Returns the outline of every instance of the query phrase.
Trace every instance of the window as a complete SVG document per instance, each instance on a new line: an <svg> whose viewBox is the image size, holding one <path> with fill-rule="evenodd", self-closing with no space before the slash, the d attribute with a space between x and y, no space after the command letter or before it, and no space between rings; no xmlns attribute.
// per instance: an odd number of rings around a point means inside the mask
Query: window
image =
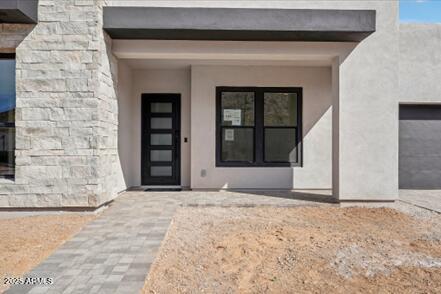
<svg viewBox="0 0 441 294"><path fill-rule="evenodd" d="M7 178L14 178L15 162L15 107L16 103L15 80L15 54L0 54L0 177Z"/></svg>
<svg viewBox="0 0 441 294"><path fill-rule="evenodd" d="M221 107L222 111L221 120L222 120L221 127L222 131L221 132L222 139L221 154L222 161L239 162L254 162L254 150L255 118L255 94L252 92L228 92L226 91L221 93Z"/></svg>
<svg viewBox="0 0 441 294"><path fill-rule="evenodd" d="M217 114L216 166L244 167L249 166L299 166L301 162L300 150L301 146L301 130L302 88L253 88L217 87Z"/></svg>

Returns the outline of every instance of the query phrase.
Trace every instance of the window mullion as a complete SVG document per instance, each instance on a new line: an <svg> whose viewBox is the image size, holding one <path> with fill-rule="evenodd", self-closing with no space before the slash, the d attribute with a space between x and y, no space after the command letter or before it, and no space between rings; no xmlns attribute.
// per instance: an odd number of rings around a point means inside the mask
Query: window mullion
<svg viewBox="0 0 441 294"><path fill-rule="evenodd" d="M264 147L264 104L263 93L264 93L261 89L257 89L255 93L255 98L256 96L255 103L256 103L255 108L256 109L255 114L255 165L262 165L264 161L263 149Z"/></svg>

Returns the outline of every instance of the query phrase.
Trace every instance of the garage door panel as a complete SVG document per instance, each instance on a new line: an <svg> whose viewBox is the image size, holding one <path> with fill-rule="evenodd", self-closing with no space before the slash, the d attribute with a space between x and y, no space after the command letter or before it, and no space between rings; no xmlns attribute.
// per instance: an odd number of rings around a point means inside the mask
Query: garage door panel
<svg viewBox="0 0 441 294"><path fill-rule="evenodd" d="M434 137L429 139L417 139L413 138L403 139L400 140L400 156L441 156L441 139Z"/></svg>
<svg viewBox="0 0 441 294"><path fill-rule="evenodd" d="M437 105L404 105L400 106L399 141L399 187L402 189L441 189L441 106Z"/></svg>
<svg viewBox="0 0 441 294"><path fill-rule="evenodd" d="M410 171L432 171L434 172L441 171L441 156L408 156L410 157L403 158L402 162L400 164L400 170L402 169L406 169Z"/></svg>
<svg viewBox="0 0 441 294"><path fill-rule="evenodd" d="M400 138L405 139L420 139L424 140L431 139L435 139L441 142L441 121L427 121L415 120L411 121L407 120L400 120Z"/></svg>
<svg viewBox="0 0 441 294"><path fill-rule="evenodd" d="M405 177L400 177L400 188L403 189L440 189L441 185L441 172L425 171L421 171L418 173L411 172L403 175Z"/></svg>

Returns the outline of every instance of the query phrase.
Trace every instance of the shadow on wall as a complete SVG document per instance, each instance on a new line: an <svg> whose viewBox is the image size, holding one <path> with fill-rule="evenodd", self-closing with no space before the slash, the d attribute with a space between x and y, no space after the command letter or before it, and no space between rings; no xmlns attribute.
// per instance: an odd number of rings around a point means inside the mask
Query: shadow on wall
<svg viewBox="0 0 441 294"><path fill-rule="evenodd" d="M132 72L126 63L116 59L116 65L114 69L117 73L112 75L112 77L117 79L116 83L117 87L117 106L118 118L117 139L119 166L124 182L126 189L133 186L133 180L134 176L132 172L134 163L131 158L131 145L127 149L127 144L133 143L133 128L129 128L123 131L121 127L123 125L125 126L130 125L130 120L133 114L130 104L125 102L130 100L132 92ZM109 56L114 57L111 52L111 48L107 47Z"/></svg>
<svg viewBox="0 0 441 294"><path fill-rule="evenodd" d="M332 107L333 103L332 95L333 89L336 85L332 84L333 77L332 67L330 67L331 73L330 71L331 79L330 98L326 104L324 103L320 105L320 101L308 101L311 103L306 104L303 101L303 113L307 112L310 118L306 122L304 116L303 127L303 132L302 141L314 127L319 121L322 116ZM355 49L358 43L354 43L351 47L348 47L345 51L340 54L339 66L341 66L351 54ZM306 93L303 93L304 98ZM337 76L337 82L339 79ZM305 110L305 106L308 107Z"/></svg>

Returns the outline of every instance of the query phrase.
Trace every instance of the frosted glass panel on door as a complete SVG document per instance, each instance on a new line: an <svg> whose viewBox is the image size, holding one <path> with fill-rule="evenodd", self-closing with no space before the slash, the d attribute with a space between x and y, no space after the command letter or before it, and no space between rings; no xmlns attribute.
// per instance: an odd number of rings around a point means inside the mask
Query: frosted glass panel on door
<svg viewBox="0 0 441 294"><path fill-rule="evenodd" d="M172 176L172 167L170 166L151 166L151 176Z"/></svg>
<svg viewBox="0 0 441 294"><path fill-rule="evenodd" d="M172 134L151 134L150 139L150 144L153 145L172 145Z"/></svg>
<svg viewBox="0 0 441 294"><path fill-rule="evenodd" d="M155 117L151 118L151 129L172 129L172 118L166 117L167 118L159 117Z"/></svg>
<svg viewBox="0 0 441 294"><path fill-rule="evenodd" d="M170 150L151 150L150 155L150 160L153 161L157 162L158 161L168 162L172 160L172 151Z"/></svg>
<svg viewBox="0 0 441 294"><path fill-rule="evenodd" d="M172 103L158 102L153 102L155 103L151 103L151 112L154 113L171 113L172 111Z"/></svg>

